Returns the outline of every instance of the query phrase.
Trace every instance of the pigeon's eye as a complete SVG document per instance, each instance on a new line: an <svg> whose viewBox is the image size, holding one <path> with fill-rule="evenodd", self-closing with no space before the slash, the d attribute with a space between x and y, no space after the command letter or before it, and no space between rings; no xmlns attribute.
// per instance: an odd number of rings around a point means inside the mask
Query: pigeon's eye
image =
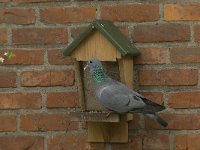
<svg viewBox="0 0 200 150"><path fill-rule="evenodd" d="M89 63L92 63L92 61L89 61Z"/></svg>

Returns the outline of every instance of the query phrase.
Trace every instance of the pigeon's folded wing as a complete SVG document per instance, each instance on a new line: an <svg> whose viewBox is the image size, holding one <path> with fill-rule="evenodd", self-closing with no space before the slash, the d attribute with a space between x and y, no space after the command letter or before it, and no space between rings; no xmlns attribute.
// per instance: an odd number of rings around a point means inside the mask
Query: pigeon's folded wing
<svg viewBox="0 0 200 150"><path fill-rule="evenodd" d="M97 94L97 96L101 103L107 108L111 110L115 111L119 113L127 112L135 108L141 108L145 106L146 105L140 97L133 91L129 89L129 88L122 84L108 84L100 89Z"/></svg>

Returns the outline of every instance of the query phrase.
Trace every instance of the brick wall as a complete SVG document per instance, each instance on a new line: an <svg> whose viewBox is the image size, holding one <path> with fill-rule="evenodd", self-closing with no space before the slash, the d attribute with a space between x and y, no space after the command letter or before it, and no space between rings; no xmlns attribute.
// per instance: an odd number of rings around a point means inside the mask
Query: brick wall
<svg viewBox="0 0 200 150"><path fill-rule="evenodd" d="M0 150L23 150L27 149L38 150L122 150L184 150L200 150L200 84L199 80L200 74L199 70L200 64L200 5L199 1L191 0L186 4L180 0L177 1L169 0L162 2L150 0L145 2L138 0L123 1L85 0L0 0L0 52L2 55L5 50L13 50L17 56L0 67ZM86 142L86 127L84 123L80 122L73 122L69 123L68 112L79 106L77 98L76 88L74 85L74 76L72 60L68 57L63 57L62 50L65 47L95 18L109 19L117 25L131 41L136 43L136 47L140 50L141 56L137 57L135 61L136 76L135 85L136 89L145 96L159 103L164 103L168 110L159 114L169 121L169 125L166 129L161 127L142 115L135 115L134 119L129 125L129 129L130 140L128 144L90 144Z"/></svg>

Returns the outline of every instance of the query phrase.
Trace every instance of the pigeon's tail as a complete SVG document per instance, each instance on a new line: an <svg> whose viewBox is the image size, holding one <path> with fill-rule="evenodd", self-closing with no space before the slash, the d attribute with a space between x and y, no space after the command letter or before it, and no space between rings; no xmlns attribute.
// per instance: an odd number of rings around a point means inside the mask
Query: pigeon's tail
<svg viewBox="0 0 200 150"><path fill-rule="evenodd" d="M144 114L147 116L160 124L165 127L169 126L168 125L168 123L163 119L154 113L155 114Z"/></svg>
<svg viewBox="0 0 200 150"><path fill-rule="evenodd" d="M165 106L155 103L145 98L142 98L143 102L147 105L144 107L144 111L145 109L148 113L149 112L153 113L161 111L165 109Z"/></svg>
<svg viewBox="0 0 200 150"><path fill-rule="evenodd" d="M129 111L132 113L140 113L149 114L153 114L157 112L161 111L165 109L165 106L155 103L147 99L142 97L143 98L141 98L146 105L144 107L140 108L135 108Z"/></svg>

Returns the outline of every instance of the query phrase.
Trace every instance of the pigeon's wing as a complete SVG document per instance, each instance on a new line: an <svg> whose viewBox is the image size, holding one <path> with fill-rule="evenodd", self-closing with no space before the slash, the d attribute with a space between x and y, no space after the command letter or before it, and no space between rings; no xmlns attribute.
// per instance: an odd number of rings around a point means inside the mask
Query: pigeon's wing
<svg viewBox="0 0 200 150"><path fill-rule="evenodd" d="M108 84L105 86L104 86L97 91L97 96L100 101L105 107L109 109L120 113L127 112L133 109L142 108L146 105L138 94L134 94L137 93L130 89L126 86L122 84L115 82L116 83Z"/></svg>

